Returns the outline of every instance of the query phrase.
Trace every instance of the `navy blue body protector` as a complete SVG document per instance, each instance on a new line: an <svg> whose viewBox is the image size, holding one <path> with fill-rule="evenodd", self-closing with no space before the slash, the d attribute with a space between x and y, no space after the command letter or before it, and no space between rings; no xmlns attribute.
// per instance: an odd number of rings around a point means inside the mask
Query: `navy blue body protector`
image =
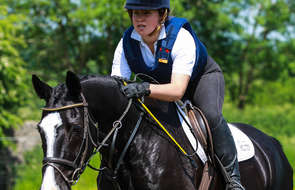
<svg viewBox="0 0 295 190"><path fill-rule="evenodd" d="M139 44L140 42L131 38L132 31L134 30L134 27L132 26L125 31L123 38L123 47L126 59L131 70L135 74L139 73L143 73L152 77L157 80L161 84L170 83L171 79L172 69L173 62L171 56L171 51L175 42L178 33L182 27L190 32L190 33L194 39L196 46L196 58L190 82L191 81L194 81L197 77L201 75L207 62L207 52L205 47L195 34L187 20L183 18L172 17L165 22L166 38L158 41L157 45L155 63L153 67L150 67L145 64L140 48Z"/></svg>

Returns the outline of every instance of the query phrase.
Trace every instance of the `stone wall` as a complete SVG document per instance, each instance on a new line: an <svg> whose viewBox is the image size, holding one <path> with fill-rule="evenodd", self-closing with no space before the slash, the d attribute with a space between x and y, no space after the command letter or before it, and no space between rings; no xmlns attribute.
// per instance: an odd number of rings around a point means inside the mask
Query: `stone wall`
<svg viewBox="0 0 295 190"><path fill-rule="evenodd" d="M0 190L12 190L14 180L16 171L15 166L23 161L23 156L24 152L31 150L38 144L41 144L40 136L36 128L37 122L33 121L26 121L24 125L15 130L9 129L11 130L6 131L7 137L0 137ZM11 142L16 145L13 147L5 148L1 142L5 140Z"/></svg>

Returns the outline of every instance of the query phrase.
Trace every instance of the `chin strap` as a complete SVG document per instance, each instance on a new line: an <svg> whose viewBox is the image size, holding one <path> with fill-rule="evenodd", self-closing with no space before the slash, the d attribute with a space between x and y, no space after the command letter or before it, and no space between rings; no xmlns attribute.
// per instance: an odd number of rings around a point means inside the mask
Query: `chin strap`
<svg viewBox="0 0 295 190"><path fill-rule="evenodd" d="M168 15L168 9L165 9L165 11L160 22L160 24L158 24L154 30L152 30L154 31L147 36L151 37L158 32L161 28L162 24L164 24Z"/></svg>
<svg viewBox="0 0 295 190"><path fill-rule="evenodd" d="M147 35L150 37L154 36L159 30L160 32L161 26L161 24L158 24L154 30L149 34Z"/></svg>

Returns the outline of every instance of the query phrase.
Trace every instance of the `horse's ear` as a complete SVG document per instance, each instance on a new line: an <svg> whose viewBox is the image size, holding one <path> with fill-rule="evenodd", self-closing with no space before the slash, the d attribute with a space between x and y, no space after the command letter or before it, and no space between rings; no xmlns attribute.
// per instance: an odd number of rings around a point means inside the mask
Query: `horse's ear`
<svg viewBox="0 0 295 190"><path fill-rule="evenodd" d="M69 91L69 94L72 96L76 96L80 95L81 90L81 86L79 77L74 73L70 71L67 72L66 81L66 85Z"/></svg>
<svg viewBox="0 0 295 190"><path fill-rule="evenodd" d="M51 95L52 89L52 87L51 87L47 84L39 79L36 75L33 74L32 77L32 83L35 90L35 91L40 98L45 100L48 101Z"/></svg>

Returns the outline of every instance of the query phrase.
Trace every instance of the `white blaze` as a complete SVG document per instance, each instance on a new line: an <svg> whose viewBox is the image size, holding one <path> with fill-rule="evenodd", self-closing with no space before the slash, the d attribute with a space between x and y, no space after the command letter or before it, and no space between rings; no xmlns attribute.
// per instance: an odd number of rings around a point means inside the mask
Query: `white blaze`
<svg viewBox="0 0 295 190"><path fill-rule="evenodd" d="M53 157L54 153L54 145L56 137L56 129L60 126L62 125L62 120L59 113L55 112L56 113L51 113L44 117L40 124L40 128L44 131L45 137L46 138L47 150L46 157ZM44 174L42 183L41 188L41 190L59 190L55 180L54 169L53 167L47 167Z"/></svg>

